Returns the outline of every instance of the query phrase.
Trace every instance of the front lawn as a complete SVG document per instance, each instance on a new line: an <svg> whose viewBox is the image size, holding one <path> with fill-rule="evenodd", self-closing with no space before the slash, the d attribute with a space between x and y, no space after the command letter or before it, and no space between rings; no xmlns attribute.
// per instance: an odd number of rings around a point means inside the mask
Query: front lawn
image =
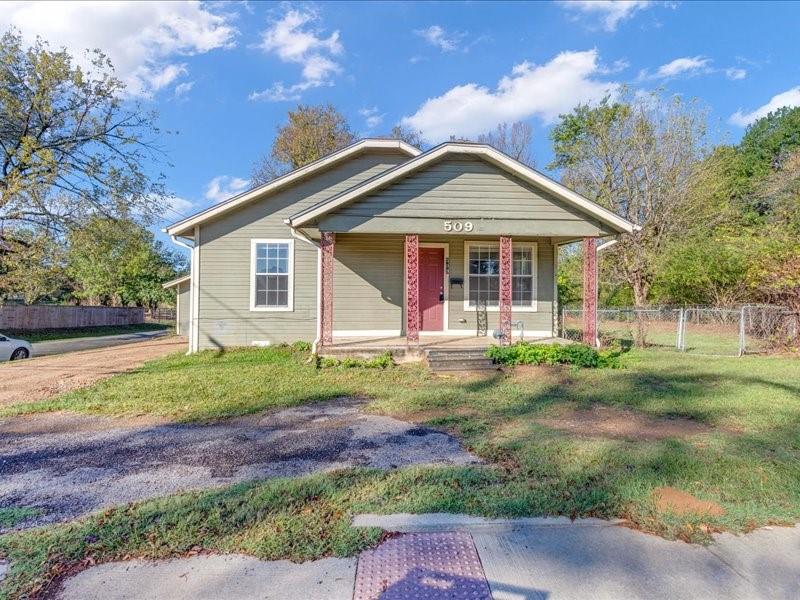
<svg viewBox="0 0 800 600"><path fill-rule="evenodd" d="M160 323L142 323L144 324L67 328L62 328L27 330L6 329L1 332L9 337L26 340L31 343L47 341L88 337L96 337L162 330L168 329L171 325Z"/></svg>
<svg viewBox="0 0 800 600"><path fill-rule="evenodd" d="M337 367L318 370L303 353L277 347L164 358L81 391L36 404L10 406L4 414L51 410L70 410L111 415L149 414L182 421L208 420L347 395L360 395L371 399L367 409L448 429L488 463L478 467L413 468L389 472L359 471L234 486L226 490L166 498L104 512L77 523L4 537L0 549L13 559L7 590L13 598L88 557L99 561L127 556L170 556L198 549L249 552L259 557L304 559L353 553L377 541L376 531L355 531L346 524L357 512L463 512L493 516L569 515L627 519L632 526L661 535L699 541L715 530L745 531L767 523L793 523L800 518L800 361L788 358L699 358L660 350L633 351L623 357L623 368L575 370L568 367L523 367L513 374L476 378L436 378L420 365L375 369ZM678 513L659 504L654 490L672 488L721 507L722 514ZM595 427L597 416L611 416L614 428Z"/></svg>

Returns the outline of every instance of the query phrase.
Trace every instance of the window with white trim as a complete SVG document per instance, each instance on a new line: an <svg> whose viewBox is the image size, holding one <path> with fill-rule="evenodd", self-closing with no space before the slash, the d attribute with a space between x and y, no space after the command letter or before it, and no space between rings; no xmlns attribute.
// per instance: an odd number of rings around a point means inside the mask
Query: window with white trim
<svg viewBox="0 0 800 600"><path fill-rule="evenodd" d="M465 272L466 278L465 309L475 308L484 302L489 310L499 310L500 251L499 244L490 242L480 242L478 243L467 243L465 249ZM512 244L512 306L521 310L536 310L536 243L517 242Z"/></svg>
<svg viewBox="0 0 800 600"><path fill-rule="evenodd" d="M293 297L293 240L252 240L251 253L251 310L292 310Z"/></svg>

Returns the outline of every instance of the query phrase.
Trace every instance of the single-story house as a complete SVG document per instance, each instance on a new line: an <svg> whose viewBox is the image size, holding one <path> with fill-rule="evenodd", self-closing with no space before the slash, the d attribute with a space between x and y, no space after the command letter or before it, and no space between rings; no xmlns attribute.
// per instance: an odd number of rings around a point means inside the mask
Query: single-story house
<svg viewBox="0 0 800 600"><path fill-rule="evenodd" d="M486 144L447 142L424 152L400 140L364 139L289 173L215 205L164 229L175 242L191 249L191 267L186 304L178 303L187 319L189 350L309 340L322 349L353 340L401 340L412 346L423 340L486 336L507 342L523 328L526 339L556 336L557 290L556 282L558 245L584 240L589 339L595 339L593 319L596 291L596 239L635 231L636 225Z"/></svg>

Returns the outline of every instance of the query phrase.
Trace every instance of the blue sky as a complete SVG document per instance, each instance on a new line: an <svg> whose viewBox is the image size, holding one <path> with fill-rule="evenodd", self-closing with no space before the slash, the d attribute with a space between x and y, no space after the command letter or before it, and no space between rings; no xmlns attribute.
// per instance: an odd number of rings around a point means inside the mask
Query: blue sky
<svg viewBox="0 0 800 600"><path fill-rule="evenodd" d="M158 111L162 128L179 132L162 140L173 166L165 168L168 184L177 197L161 225L201 209L245 188L254 160L268 152L277 127L296 103L332 103L343 112L357 132L365 136L387 133L398 121L419 129L432 144L454 135L475 135L503 121L527 120L534 126L536 166L544 171L551 154L548 133L556 116L582 101L595 101L621 84L699 98L709 108L711 130L716 139L736 142L753 119L780 105L800 105L800 64L797 44L800 31L800 4L788 2L617 2L265 3L257 2L161 3L4 3L0 27L16 26L28 40L38 35L77 53L81 48L99 47L109 55L129 87L131 97Z"/></svg>

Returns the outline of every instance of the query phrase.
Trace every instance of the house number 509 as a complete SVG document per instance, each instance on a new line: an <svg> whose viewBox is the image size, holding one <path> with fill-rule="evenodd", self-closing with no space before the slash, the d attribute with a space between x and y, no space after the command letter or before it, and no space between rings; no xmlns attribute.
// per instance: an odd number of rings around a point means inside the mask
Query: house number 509
<svg viewBox="0 0 800 600"><path fill-rule="evenodd" d="M472 222L468 221L463 222L459 221L444 221L443 225L446 232L473 232L474 226Z"/></svg>

